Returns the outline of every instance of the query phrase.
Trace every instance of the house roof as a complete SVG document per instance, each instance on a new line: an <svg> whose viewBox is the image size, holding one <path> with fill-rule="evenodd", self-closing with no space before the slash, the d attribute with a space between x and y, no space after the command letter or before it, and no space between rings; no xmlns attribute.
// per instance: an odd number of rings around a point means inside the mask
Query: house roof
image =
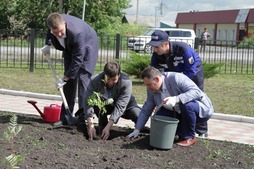
<svg viewBox="0 0 254 169"><path fill-rule="evenodd" d="M161 20L160 22L168 25L172 27L175 27L177 25L175 23L176 17L178 13L179 12L168 12Z"/></svg>
<svg viewBox="0 0 254 169"><path fill-rule="evenodd" d="M148 16L138 15L138 22L137 24L141 26L155 27L155 16ZM124 15L123 19L122 20L123 23L135 24L136 22L136 15ZM157 22L156 23L157 26L159 26L159 21L160 21L162 17L158 17L160 16L156 17Z"/></svg>
<svg viewBox="0 0 254 169"><path fill-rule="evenodd" d="M254 9L250 9L249 14L247 18L247 21L245 22L250 23L254 23Z"/></svg>
<svg viewBox="0 0 254 169"><path fill-rule="evenodd" d="M197 23L195 24L206 23L229 23L235 23L235 21L238 15L240 10L238 9L234 9L236 10L232 10L214 11L204 11L200 12L196 11L191 12L179 13L178 14L176 18L176 24L190 24ZM246 22L252 22L253 24L254 18L254 9L250 9L249 12Z"/></svg>

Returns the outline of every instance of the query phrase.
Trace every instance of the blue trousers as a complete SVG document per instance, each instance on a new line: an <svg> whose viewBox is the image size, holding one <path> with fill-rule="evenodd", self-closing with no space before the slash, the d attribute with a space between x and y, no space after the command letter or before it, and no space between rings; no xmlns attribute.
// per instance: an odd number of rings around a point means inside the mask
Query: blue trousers
<svg viewBox="0 0 254 169"><path fill-rule="evenodd" d="M195 82L196 85L203 91L204 91L204 72L202 64L197 67L197 71L196 75L192 78L192 81ZM206 134L208 131L208 126L207 122L197 122L196 127L196 133L201 134Z"/></svg>
<svg viewBox="0 0 254 169"><path fill-rule="evenodd" d="M163 107L157 112L157 116L158 115L173 117L177 118L179 121L176 133L181 139L195 138L196 124L199 123L207 122L209 118L200 118L199 115L199 105L196 101L192 101L185 104L180 103L180 106L181 114L177 113L178 112L168 110Z"/></svg>

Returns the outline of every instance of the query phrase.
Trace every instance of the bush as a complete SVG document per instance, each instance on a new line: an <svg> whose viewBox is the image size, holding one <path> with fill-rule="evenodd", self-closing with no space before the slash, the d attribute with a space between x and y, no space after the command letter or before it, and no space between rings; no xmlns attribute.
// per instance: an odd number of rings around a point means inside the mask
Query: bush
<svg viewBox="0 0 254 169"><path fill-rule="evenodd" d="M244 38L244 39L238 46L238 48L253 48L254 46L254 34L248 38Z"/></svg>
<svg viewBox="0 0 254 169"><path fill-rule="evenodd" d="M220 68L225 64L223 63L205 63L207 62L203 63L204 73L206 75L204 75L206 79L210 78L215 76L215 75L220 73Z"/></svg>
<svg viewBox="0 0 254 169"><path fill-rule="evenodd" d="M136 78L140 78L141 73L144 69L145 68L150 65L151 58L149 57L152 55L140 55L136 53L132 52L133 53L130 53L129 59L120 59L122 70L128 74L131 75L135 76ZM225 64L223 63L208 63L204 62L203 65L205 76L206 79L210 78L214 76L219 73L220 73L220 68Z"/></svg>
<svg viewBox="0 0 254 169"><path fill-rule="evenodd" d="M124 72L130 75L134 75L136 78L140 78L141 73L146 67L150 65L150 55L140 55L134 52L131 52L129 58L130 59L122 59L118 60L121 62L121 67Z"/></svg>

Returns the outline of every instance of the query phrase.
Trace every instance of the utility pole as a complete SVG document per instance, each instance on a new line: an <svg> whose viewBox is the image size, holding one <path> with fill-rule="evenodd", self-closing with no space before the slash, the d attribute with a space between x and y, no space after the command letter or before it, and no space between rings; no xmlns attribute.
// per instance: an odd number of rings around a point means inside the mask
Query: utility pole
<svg viewBox="0 0 254 169"><path fill-rule="evenodd" d="M163 0L162 0L159 6L155 6L155 28L157 25L157 10L160 10L160 15L163 15L163 7L164 5L167 9L168 7L164 4Z"/></svg>
<svg viewBox="0 0 254 169"><path fill-rule="evenodd" d="M160 10L161 15L162 13L162 4L161 2L160 6L155 6L155 28L157 25L157 10Z"/></svg>
<svg viewBox="0 0 254 169"><path fill-rule="evenodd" d="M84 0L83 7L82 20L86 19L85 18L85 12L86 0Z"/></svg>
<svg viewBox="0 0 254 169"><path fill-rule="evenodd" d="M138 20L139 10L139 0L137 0L137 4L136 13L136 24L138 24Z"/></svg>
<svg viewBox="0 0 254 169"><path fill-rule="evenodd" d="M59 1L59 12L61 15L63 8L63 0L59 0L58 3Z"/></svg>

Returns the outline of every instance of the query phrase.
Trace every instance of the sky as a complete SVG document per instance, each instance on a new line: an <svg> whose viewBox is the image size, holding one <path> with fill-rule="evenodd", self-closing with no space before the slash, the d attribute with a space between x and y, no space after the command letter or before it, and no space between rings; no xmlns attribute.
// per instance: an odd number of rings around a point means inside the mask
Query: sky
<svg viewBox="0 0 254 169"><path fill-rule="evenodd" d="M169 12L179 12L200 11L205 11L224 10L237 9L254 8L254 0L134 0L130 0L133 7L124 10L127 14L134 15L136 15L137 9L137 1L139 2L138 14L140 15L144 15L155 16L155 8L156 10L156 15L159 16L163 16L167 14ZM163 2L163 6L162 15L160 13L159 7L161 2Z"/></svg>

